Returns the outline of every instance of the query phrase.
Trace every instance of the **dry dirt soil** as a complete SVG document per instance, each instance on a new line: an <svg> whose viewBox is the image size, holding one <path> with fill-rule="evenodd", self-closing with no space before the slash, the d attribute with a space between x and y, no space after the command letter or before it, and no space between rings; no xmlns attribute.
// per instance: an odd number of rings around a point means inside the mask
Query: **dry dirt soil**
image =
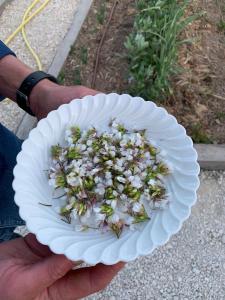
<svg viewBox="0 0 225 300"><path fill-rule="evenodd" d="M168 98L164 103L160 102L160 105L165 107L172 114L185 126L195 142L199 143L225 143L225 86L224 82L225 76L225 5L224 0L193 0L186 14L198 13L201 15L198 19L187 27L181 38L192 41L183 45L179 48L179 63L182 71L176 77L171 79L174 92L173 96ZM99 57L99 64L96 76L96 81L93 86L93 79L98 47L115 0L95 0L88 16L83 26L78 39L72 48L70 54L60 75L60 80L65 84L81 84L92 87L103 92L116 92L120 93L129 92L129 84L128 63L126 59L126 51L124 44L127 36L132 31L134 19L136 12L134 0L119 1L107 32Z"/></svg>

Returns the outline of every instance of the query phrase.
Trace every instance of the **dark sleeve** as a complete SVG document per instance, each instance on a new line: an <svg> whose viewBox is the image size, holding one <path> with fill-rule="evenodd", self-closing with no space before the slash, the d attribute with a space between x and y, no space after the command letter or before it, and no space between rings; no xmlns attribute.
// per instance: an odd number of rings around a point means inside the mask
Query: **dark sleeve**
<svg viewBox="0 0 225 300"><path fill-rule="evenodd" d="M13 55L15 56L14 52L12 52L0 39L0 59L6 56L7 55ZM5 98L0 95L0 101L4 99Z"/></svg>

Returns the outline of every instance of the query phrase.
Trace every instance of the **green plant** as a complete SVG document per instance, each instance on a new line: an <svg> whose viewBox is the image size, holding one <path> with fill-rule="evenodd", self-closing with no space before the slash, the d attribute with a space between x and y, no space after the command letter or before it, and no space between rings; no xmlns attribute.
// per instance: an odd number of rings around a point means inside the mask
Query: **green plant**
<svg viewBox="0 0 225 300"><path fill-rule="evenodd" d="M221 111L216 113L216 118L220 120L221 121L225 121L225 112Z"/></svg>
<svg viewBox="0 0 225 300"><path fill-rule="evenodd" d="M81 85L81 72L79 67L77 67L74 71L74 80L73 81L75 85Z"/></svg>
<svg viewBox="0 0 225 300"><path fill-rule="evenodd" d="M80 50L80 54L79 57L80 55L80 59L83 65L84 64L86 65L88 61L88 49L86 47L82 46Z"/></svg>
<svg viewBox="0 0 225 300"><path fill-rule="evenodd" d="M170 81L171 76L179 71L176 65L177 61L178 46L183 42L179 40L180 33L189 23L196 19L197 15L185 18L184 14L189 2L186 0L182 1L172 0L138 0L137 5L138 14L135 19L133 32L127 38L125 45L127 52L127 57L129 62L130 78L130 93L141 96L147 99L152 99L157 100L162 99L172 92Z"/></svg>
<svg viewBox="0 0 225 300"><path fill-rule="evenodd" d="M64 84L65 80L65 75L64 71L61 71L59 74L57 79L60 84Z"/></svg>
<svg viewBox="0 0 225 300"><path fill-rule="evenodd" d="M211 138L204 132L204 129L203 129L201 124L199 123L197 123L193 125L191 129L191 135L194 142L197 143L211 144L213 142Z"/></svg>
<svg viewBox="0 0 225 300"><path fill-rule="evenodd" d="M222 19L217 23L217 27L219 31L221 31L225 32L225 21L222 20Z"/></svg>
<svg viewBox="0 0 225 300"><path fill-rule="evenodd" d="M74 46L76 45L72 45L70 48L70 50L69 55L70 55L74 52L76 47Z"/></svg>
<svg viewBox="0 0 225 300"><path fill-rule="evenodd" d="M104 0L103 2L101 2L99 9L97 12L96 17L99 24L103 25L105 19L106 9L106 4Z"/></svg>

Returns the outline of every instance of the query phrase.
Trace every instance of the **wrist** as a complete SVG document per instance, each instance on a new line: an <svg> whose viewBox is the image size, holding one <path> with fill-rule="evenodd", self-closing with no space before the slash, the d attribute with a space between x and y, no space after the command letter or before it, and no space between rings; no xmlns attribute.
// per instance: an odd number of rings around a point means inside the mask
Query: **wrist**
<svg viewBox="0 0 225 300"><path fill-rule="evenodd" d="M44 79L37 83L34 88L33 88L29 98L30 107L33 113L38 117L39 117L48 105L49 101L51 101L50 97L51 93L51 91L55 89L55 88L59 85L53 82L48 79Z"/></svg>

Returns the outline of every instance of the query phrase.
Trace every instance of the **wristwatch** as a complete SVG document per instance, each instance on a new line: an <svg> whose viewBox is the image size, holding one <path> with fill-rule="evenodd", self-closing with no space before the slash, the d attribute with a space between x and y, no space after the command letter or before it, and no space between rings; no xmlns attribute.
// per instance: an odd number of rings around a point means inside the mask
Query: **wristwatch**
<svg viewBox="0 0 225 300"><path fill-rule="evenodd" d="M33 116L35 116L30 107L29 97L31 93L33 88L42 80L47 79L55 83L57 83L57 79L53 76L42 71L36 71L34 72L25 78L20 87L16 92L16 99L18 106L28 113Z"/></svg>

